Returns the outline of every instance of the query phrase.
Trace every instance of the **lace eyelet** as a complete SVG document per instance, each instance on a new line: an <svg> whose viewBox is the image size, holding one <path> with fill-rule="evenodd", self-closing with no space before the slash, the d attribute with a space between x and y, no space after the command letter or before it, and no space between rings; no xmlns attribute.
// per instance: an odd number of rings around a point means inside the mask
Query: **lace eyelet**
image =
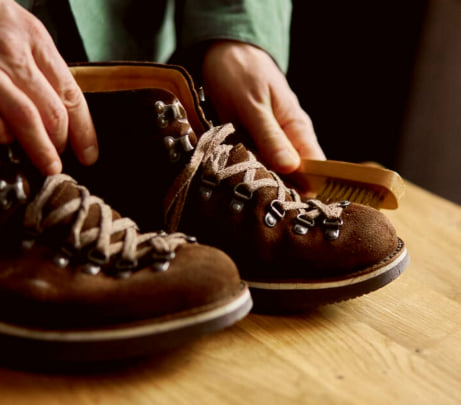
<svg viewBox="0 0 461 405"><path fill-rule="evenodd" d="M89 260L91 262L101 266L109 262L109 256L102 252L94 248L94 249L89 250L87 257Z"/></svg>
<svg viewBox="0 0 461 405"><path fill-rule="evenodd" d="M85 274L94 275L96 275L100 273L101 271L101 266L98 265L94 263L89 262L89 263L84 264L82 270Z"/></svg>
<svg viewBox="0 0 461 405"><path fill-rule="evenodd" d="M133 271L129 270L123 270L121 271L117 271L114 275L115 278L120 279L128 279L133 273Z"/></svg>
<svg viewBox="0 0 461 405"><path fill-rule="evenodd" d="M253 196L253 192L248 189L248 185L243 182L236 184L233 190L234 196L231 201L229 205L230 209L234 214L238 214L242 212L246 201L250 201Z"/></svg>
<svg viewBox="0 0 461 405"><path fill-rule="evenodd" d="M164 139L164 145L167 150L169 154L169 159L171 163L176 163L181 159L184 154L194 150L194 146L192 144L190 140L189 134L192 130L190 128L189 132L182 136L177 138L170 136L166 136Z"/></svg>
<svg viewBox="0 0 461 405"><path fill-rule="evenodd" d="M206 201L210 200L214 190L219 184L220 182L218 179L213 176L209 176L204 174L202 174L201 179L201 184L199 188L200 195L202 200Z"/></svg>
<svg viewBox="0 0 461 405"><path fill-rule="evenodd" d="M342 200L337 203L339 207L343 208L344 209L348 207L351 203L350 201L346 200Z"/></svg>
<svg viewBox="0 0 461 405"><path fill-rule="evenodd" d="M121 272L129 270L130 271L134 269L138 266L138 262L136 259L132 260L125 259L121 258L119 258L115 263L115 267L117 271Z"/></svg>
<svg viewBox="0 0 461 405"><path fill-rule="evenodd" d="M39 236L39 232L35 229L31 228L24 228L23 233L21 241L21 247L22 249L27 250L31 249L34 245L36 241Z"/></svg>
<svg viewBox="0 0 461 405"><path fill-rule="evenodd" d="M267 226L271 228L275 227L278 222L279 221L284 218L285 214L285 210L283 209L281 205L281 201L276 199L271 202L268 211L265 216L264 218L264 222Z"/></svg>
<svg viewBox="0 0 461 405"><path fill-rule="evenodd" d="M156 252L152 254L152 257L154 261L152 265L155 271L159 272L163 272L167 270L168 270L170 263L175 257L175 252L168 252L160 253Z"/></svg>
<svg viewBox="0 0 461 405"><path fill-rule="evenodd" d="M20 203L24 202L27 198L24 189L24 184L23 180L21 176L17 175L14 180L14 182L8 182L4 179L0 179L0 208L4 210L8 210L10 208L16 203Z"/></svg>
<svg viewBox="0 0 461 405"><path fill-rule="evenodd" d="M325 218L323 221L324 231L324 235L327 240L331 241L335 240L339 238L340 231L339 229L343 224L343 220L340 218L331 219Z"/></svg>
<svg viewBox="0 0 461 405"><path fill-rule="evenodd" d="M304 235L308 233L309 229L315 226L315 222L314 220L309 218L302 214L298 214L297 219L296 217L296 222L293 228L293 232L299 235Z"/></svg>
<svg viewBox="0 0 461 405"><path fill-rule="evenodd" d="M69 257L61 253L57 253L53 258L53 262L56 266L60 268L64 268L68 265L70 260Z"/></svg>
<svg viewBox="0 0 461 405"><path fill-rule="evenodd" d="M178 100L170 104L165 104L163 101L159 100L154 103L154 109L157 116L157 124L160 128L164 128L168 126L170 122L180 119L185 117L180 110L180 104Z"/></svg>
<svg viewBox="0 0 461 405"><path fill-rule="evenodd" d="M194 236L186 235L185 238L188 243L197 243L197 238Z"/></svg>

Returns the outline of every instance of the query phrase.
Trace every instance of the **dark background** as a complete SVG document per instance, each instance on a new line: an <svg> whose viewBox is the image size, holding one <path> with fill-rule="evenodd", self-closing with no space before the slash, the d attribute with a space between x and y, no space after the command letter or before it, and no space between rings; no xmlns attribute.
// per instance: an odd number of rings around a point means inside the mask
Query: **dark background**
<svg viewBox="0 0 461 405"><path fill-rule="evenodd" d="M315 1L293 0L292 42L288 79L301 104L311 117L320 143L329 159L357 162L371 160L376 161L390 168L394 168L398 154L400 138L423 19L426 11L426 2L421 0L356 1Z"/></svg>

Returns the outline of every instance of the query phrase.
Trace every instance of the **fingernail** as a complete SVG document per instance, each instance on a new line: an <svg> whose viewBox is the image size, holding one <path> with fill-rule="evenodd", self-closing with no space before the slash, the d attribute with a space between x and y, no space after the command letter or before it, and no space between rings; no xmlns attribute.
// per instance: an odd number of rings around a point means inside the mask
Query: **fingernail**
<svg viewBox="0 0 461 405"><path fill-rule="evenodd" d="M96 145L92 145L83 150L82 157L82 163L88 165L95 163L98 158L98 149Z"/></svg>
<svg viewBox="0 0 461 405"><path fill-rule="evenodd" d="M54 175L60 173L62 169L61 163L58 161L53 161L53 162L49 164L46 168L46 175Z"/></svg>
<svg viewBox="0 0 461 405"><path fill-rule="evenodd" d="M289 169L296 168L299 164L299 156L296 155L285 150L284 150L277 152L274 156L278 166L284 168Z"/></svg>

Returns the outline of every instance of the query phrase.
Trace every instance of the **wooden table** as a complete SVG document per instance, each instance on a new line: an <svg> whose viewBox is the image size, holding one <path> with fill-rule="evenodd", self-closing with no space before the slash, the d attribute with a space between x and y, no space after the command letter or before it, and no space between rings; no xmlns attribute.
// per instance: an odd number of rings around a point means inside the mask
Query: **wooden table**
<svg viewBox="0 0 461 405"><path fill-rule="evenodd" d="M372 294L336 305L327 306L301 316L274 317L253 314L229 329L203 338L172 353L108 371L68 375L52 375L0 368L0 403L16 405L91 404L163 404L239 404L263 405L278 404L431 404L461 404L461 208L412 185L408 185L407 192L398 211L384 211L391 219L408 246L411 258L410 266L395 282Z"/></svg>

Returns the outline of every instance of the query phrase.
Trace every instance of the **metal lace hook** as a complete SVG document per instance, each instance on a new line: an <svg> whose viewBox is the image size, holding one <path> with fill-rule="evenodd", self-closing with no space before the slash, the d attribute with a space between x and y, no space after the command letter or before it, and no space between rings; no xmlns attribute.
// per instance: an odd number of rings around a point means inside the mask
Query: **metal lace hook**
<svg viewBox="0 0 461 405"><path fill-rule="evenodd" d="M268 212L266 214L264 218L264 223L269 227L274 228L277 223L280 220L285 216L285 210L282 208L281 201L277 199L273 200L272 200L269 206Z"/></svg>

